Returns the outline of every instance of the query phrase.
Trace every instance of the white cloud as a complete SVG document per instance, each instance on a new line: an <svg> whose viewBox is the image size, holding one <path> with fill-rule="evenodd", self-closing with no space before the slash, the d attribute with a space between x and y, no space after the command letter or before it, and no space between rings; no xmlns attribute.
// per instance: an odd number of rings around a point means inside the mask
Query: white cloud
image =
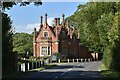
<svg viewBox="0 0 120 80"><path fill-rule="evenodd" d="M15 26L15 32L21 32L30 33L31 34L34 30L34 28L35 26L38 31L40 27L40 24L38 23L33 23L35 24L31 24L23 25Z"/></svg>
<svg viewBox="0 0 120 80"><path fill-rule="evenodd" d="M21 32L30 33L30 34L34 31L34 27L36 27L37 31L40 29L40 23L35 23L31 24L32 23L25 25L21 25L15 26L15 32ZM53 19L55 18L48 18L47 21L48 25L51 26L52 26L53 22ZM44 24L44 23L43 22L43 24Z"/></svg>
<svg viewBox="0 0 120 80"><path fill-rule="evenodd" d="M34 30L34 26L38 31L40 27L40 23L35 23L33 24L27 24L25 27L26 30Z"/></svg>
<svg viewBox="0 0 120 80"><path fill-rule="evenodd" d="M54 18L48 18L47 21L48 25L51 26L52 26Z"/></svg>

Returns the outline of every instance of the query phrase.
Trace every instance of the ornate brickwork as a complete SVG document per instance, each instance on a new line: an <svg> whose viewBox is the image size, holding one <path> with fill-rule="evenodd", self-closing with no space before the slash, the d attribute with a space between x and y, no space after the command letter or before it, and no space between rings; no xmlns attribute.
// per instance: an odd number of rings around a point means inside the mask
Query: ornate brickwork
<svg viewBox="0 0 120 80"><path fill-rule="evenodd" d="M61 57L72 58L76 58L87 57L88 52L87 49L80 46L80 32L78 29L78 36L75 36L75 32L74 34L75 29L71 27L70 26L70 21L68 20L67 19L66 24L64 20L65 15L63 13L62 18L62 22L60 25L60 18L55 18L54 20L54 24L53 26L49 26L49 24L47 22L47 14L45 14L45 21L43 26L42 19L43 18L41 15L40 20L41 18L40 24L40 28L38 32L40 33L36 34L36 27L34 30L33 45L34 52L33 54L35 57L50 56L55 53L61 54L63 56Z"/></svg>

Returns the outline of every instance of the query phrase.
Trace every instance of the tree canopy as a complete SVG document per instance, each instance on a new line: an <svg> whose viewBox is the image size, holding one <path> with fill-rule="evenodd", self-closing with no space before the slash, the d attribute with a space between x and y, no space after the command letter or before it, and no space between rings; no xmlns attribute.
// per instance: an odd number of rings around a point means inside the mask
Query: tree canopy
<svg viewBox="0 0 120 80"><path fill-rule="evenodd" d="M6 9L10 10L14 5L20 4L20 6L25 6L30 4L31 3L33 2L8 2L0 1L0 6L2 10L1 12L0 10L0 14L2 14L2 19L1 17L2 25L2 62L3 60L2 64L3 62L2 67L2 73L3 77L7 75L5 74L10 74L10 73L15 71L16 67L16 59L17 57L13 51L13 46L14 48L13 43L13 38L12 23L11 19L5 12L4 14L5 10ZM42 4L41 0L38 2L34 2L34 5L37 6L42 5ZM31 46L29 50L31 51ZM27 43L26 46L29 46ZM27 48L26 50L28 50Z"/></svg>
<svg viewBox="0 0 120 80"><path fill-rule="evenodd" d="M15 68L15 55L12 50L13 49L12 40L13 40L12 37L13 34L11 29L12 23L11 19L10 18L7 14L3 13L2 14L2 62L3 60L2 65L2 72L3 74L1 75L5 76L5 75L10 73L11 72L15 70L14 66ZM8 67L9 65L9 69Z"/></svg>
<svg viewBox="0 0 120 80"><path fill-rule="evenodd" d="M88 47L90 51L94 51L100 53L104 53L103 60L103 61L105 65L108 69L114 69L120 71L118 68L120 65L120 59L117 57L120 56L119 45L118 45L120 41L120 29L119 31L120 25L120 2L89 2L87 3L82 5L80 4L77 8L76 12L73 12L75 13L67 18L73 23L70 25L74 25L77 29L80 29L80 39L81 45L87 46ZM116 61L117 60L119 61Z"/></svg>
<svg viewBox="0 0 120 80"><path fill-rule="evenodd" d="M28 53L32 55L33 51L33 35L32 34L24 33L15 33L13 36L13 51L17 51L19 55L20 54L27 54L25 53L30 52Z"/></svg>
<svg viewBox="0 0 120 80"><path fill-rule="evenodd" d="M1 2L2 6L2 10L4 11L6 9L10 10L12 7L19 4L21 6L25 6L31 4L32 2L3 2L5 1L2 2L1 0L2 4ZM37 6L42 5L42 4L41 0L38 1L40 2L33 2L36 7Z"/></svg>

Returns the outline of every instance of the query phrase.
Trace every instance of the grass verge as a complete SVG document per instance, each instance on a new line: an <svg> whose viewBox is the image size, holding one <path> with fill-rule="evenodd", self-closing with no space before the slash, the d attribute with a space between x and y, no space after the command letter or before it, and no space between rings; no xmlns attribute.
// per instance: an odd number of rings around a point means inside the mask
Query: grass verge
<svg viewBox="0 0 120 80"><path fill-rule="evenodd" d="M120 80L120 72L118 72L110 70L107 69L103 63L100 67L102 77L105 78L112 78L119 79Z"/></svg>
<svg viewBox="0 0 120 80"><path fill-rule="evenodd" d="M120 80L120 72L112 71L108 70L105 70L101 71L101 74L103 78L119 78L119 80Z"/></svg>

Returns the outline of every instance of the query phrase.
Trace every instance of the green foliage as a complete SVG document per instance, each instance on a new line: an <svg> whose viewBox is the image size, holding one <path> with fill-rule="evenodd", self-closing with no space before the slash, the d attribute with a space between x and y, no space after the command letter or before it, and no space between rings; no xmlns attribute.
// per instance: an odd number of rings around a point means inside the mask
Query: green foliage
<svg viewBox="0 0 120 80"><path fill-rule="evenodd" d="M71 21L72 21L71 25L76 25L74 26L78 29L80 29L80 38L81 44L88 47L90 51L96 51L94 52L104 53L103 59L103 63L104 63L106 68L111 69L117 70L120 71L120 69L118 68L120 65L120 58L119 60L120 54L119 46L120 40L120 28L119 30L120 24L119 25L120 15L120 2L89 2L83 5L79 5L78 8L74 14L67 18Z"/></svg>
<svg viewBox="0 0 120 80"><path fill-rule="evenodd" d="M12 39L13 35L12 30L12 22L10 18L7 14L3 13L4 11L5 13L5 9L11 10L9 9L13 7L13 6L18 4L19 3L17 2L8 2L0 1L2 10L1 12L0 10L0 14L2 12L2 62L3 60L2 65L2 76L5 77L6 77L7 74L11 74L10 73L15 71L16 69L16 64L17 64L16 60L17 56L15 52L13 52L13 43L12 45L13 41L13 37ZM20 6L25 6L30 4L32 2L21 2L20 4L19 2ZM34 2L34 5L38 6L43 4L42 3L41 1L37 2ZM31 45L26 45L27 47ZM31 48L30 49L31 51Z"/></svg>
<svg viewBox="0 0 120 80"><path fill-rule="evenodd" d="M101 71L101 74L103 78L106 78L111 79L112 78L114 80L119 80L120 78L120 72L114 71L105 70Z"/></svg>
<svg viewBox="0 0 120 80"><path fill-rule="evenodd" d="M9 10L15 5L19 4L21 6L25 6L30 4L32 2L3 2L2 5L2 10L8 9ZM34 5L37 6L42 5L42 4L41 0L40 2L34 2Z"/></svg>
<svg viewBox="0 0 120 80"><path fill-rule="evenodd" d="M33 51L33 35L32 34L24 33L15 33L13 36L13 44L14 48L13 46L13 51L17 51L19 55L20 54L26 54L28 50L29 54L30 54L32 55Z"/></svg>
<svg viewBox="0 0 120 80"><path fill-rule="evenodd" d="M7 14L3 13L2 14L2 75L5 76L5 75L10 73L14 71L15 71L15 56L16 58L15 53L14 55L12 50L13 49L12 40L13 40L12 37L13 34L11 29L12 25L11 26L12 23L10 18Z"/></svg>

